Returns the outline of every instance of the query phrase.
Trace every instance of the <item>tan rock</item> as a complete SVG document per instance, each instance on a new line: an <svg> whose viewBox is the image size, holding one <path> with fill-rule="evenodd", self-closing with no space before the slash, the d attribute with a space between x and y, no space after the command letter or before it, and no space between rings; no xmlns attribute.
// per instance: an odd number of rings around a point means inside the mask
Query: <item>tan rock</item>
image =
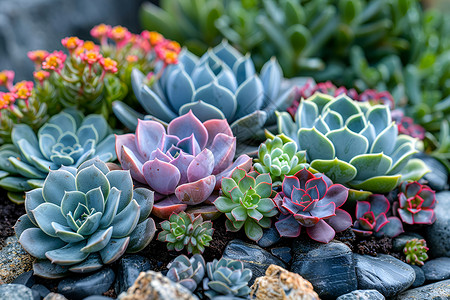
<svg viewBox="0 0 450 300"><path fill-rule="evenodd" d="M145 272L141 272L133 285L125 292L119 295L118 300L164 300L168 299L185 300L197 300L199 299L183 286L170 280L159 272L149 271Z"/></svg>
<svg viewBox="0 0 450 300"><path fill-rule="evenodd" d="M265 275L257 278L251 288L250 298L261 300L267 299L276 300L313 300L320 299L317 293L314 292L312 284L299 275L295 273L290 272L279 266L271 264L267 269Z"/></svg>
<svg viewBox="0 0 450 300"><path fill-rule="evenodd" d="M60 294L51 292L52 293L50 293L42 300L68 300L67 298Z"/></svg>
<svg viewBox="0 0 450 300"><path fill-rule="evenodd" d="M35 259L26 252L19 243L15 236L11 236L6 239L5 244L0 250L0 282L5 283L10 283L21 274L28 271L32 270L32 265Z"/></svg>

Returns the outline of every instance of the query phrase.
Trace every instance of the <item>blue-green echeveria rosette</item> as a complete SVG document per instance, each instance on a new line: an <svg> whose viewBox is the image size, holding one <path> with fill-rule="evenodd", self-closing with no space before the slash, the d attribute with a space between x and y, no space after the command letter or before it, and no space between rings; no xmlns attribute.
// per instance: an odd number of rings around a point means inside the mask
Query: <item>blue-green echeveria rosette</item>
<svg viewBox="0 0 450 300"><path fill-rule="evenodd" d="M403 135L398 135L397 125L391 121L391 115L389 107L384 105L373 105L355 101L345 95L334 97L317 93L311 97L302 101L296 114L295 123L287 112L278 113L278 130L296 141L300 150L306 150L307 160L311 165L312 170L324 173L334 182L345 184L355 189L368 191L376 193L385 193L391 191L403 180L416 180L422 177L428 170L420 160L410 158L417 152L415 147L416 139Z"/></svg>
<svg viewBox="0 0 450 300"><path fill-rule="evenodd" d="M71 273L84 273L91 272L100 268L105 264L110 264L118 259L126 252L138 252L147 246L154 236L156 229L153 219L149 218L153 205L153 192L147 189L139 188L133 189L133 183L129 171L119 170L110 171L104 162L97 157L81 164L78 169L71 167L63 167L59 170L51 171L46 179L42 188L38 188L26 193L25 206L26 214L19 218L14 228L20 244L31 255L39 259L33 264L34 274L46 278L59 278Z"/></svg>
<svg viewBox="0 0 450 300"><path fill-rule="evenodd" d="M100 115L93 114L84 117L79 111L68 109L54 116L45 124L41 127L36 135L28 125L22 124L15 125L12 131L12 144L2 146L0 153L0 168L9 174L0 181L0 187L12 192L22 192L37 187L42 187L44 181L50 170L56 170L63 166L77 167L87 160L96 156L105 163L116 159L115 148L115 139L105 119Z"/></svg>
<svg viewBox="0 0 450 300"><path fill-rule="evenodd" d="M132 74L132 85L136 96L142 106L149 115L164 122L168 122L181 115L185 114L191 110L202 122L212 119L226 119L238 140L243 141L256 136L264 137L263 128L276 123L275 110L284 110L289 106L294 95L293 89L283 85L283 76L281 68L275 58L268 61L263 67L260 74L256 73L254 65L249 54L243 55L225 41L208 51L199 58L185 49L180 53L179 64L168 66L164 71L160 79L150 88L145 84L145 76L136 69ZM113 109L117 117L129 128L135 128L137 124L136 117L140 114L136 113L130 114L130 108L117 101L113 105Z"/></svg>

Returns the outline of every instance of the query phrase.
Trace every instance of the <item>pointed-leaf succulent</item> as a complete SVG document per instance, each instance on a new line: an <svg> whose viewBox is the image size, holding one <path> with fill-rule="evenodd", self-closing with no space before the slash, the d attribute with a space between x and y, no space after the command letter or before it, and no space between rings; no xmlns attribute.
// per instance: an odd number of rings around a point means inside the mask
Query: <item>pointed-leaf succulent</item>
<svg viewBox="0 0 450 300"><path fill-rule="evenodd" d="M419 239L415 238L410 240L405 244L403 251L406 257L406 262L409 264L415 265L422 266L424 265L424 261L428 259L427 251L430 249L427 246L426 241L423 239Z"/></svg>
<svg viewBox="0 0 450 300"><path fill-rule="evenodd" d="M156 230L154 221L149 217L153 204L153 192L147 189L139 188L133 189L133 183L129 171L118 170L110 171L104 162L96 158L82 163L78 168L66 167L50 172L42 188L38 188L26 193L25 208L27 213L19 218L15 226L15 231L20 243L27 252L38 259L34 264L34 274L40 276L48 278L56 278L65 276L68 272L83 273L90 272L100 268L105 264L110 264L118 259L126 252L137 252L145 248L152 239Z"/></svg>
<svg viewBox="0 0 450 300"><path fill-rule="evenodd" d="M45 124L41 127L36 135L30 126L23 124L15 125L12 131L12 144L2 146L0 153L0 168L11 175L0 180L0 187L13 192L21 192L30 190L34 187L42 187L45 178L51 170L56 170L63 166L77 167L87 160L96 156L104 162L115 160L116 156L114 149L114 137L105 119L100 115L91 114L85 117L76 110L66 110L54 116Z"/></svg>
<svg viewBox="0 0 450 300"><path fill-rule="evenodd" d="M206 264L204 259L201 254L195 254L190 258L184 255L180 255L167 265L168 271L166 276L173 281L178 283L182 285L188 289L192 292L196 291L197 286L203 279L205 275L206 271Z"/></svg>
<svg viewBox="0 0 450 300"><path fill-rule="evenodd" d="M202 203L213 193L214 189L218 190L223 177L229 175L236 166L249 170L251 166L251 158L246 155L242 155L233 163L236 147L236 141L227 122L223 120L214 119L202 123L191 111L186 114L171 121L165 129L161 123L154 121L139 121L135 134L128 134L116 136L116 150L119 161L124 169L129 169L134 179L139 182L148 185L165 199L155 204L153 213L159 217L167 219L173 211L178 212L186 209L187 205L194 205Z"/></svg>
<svg viewBox="0 0 450 300"><path fill-rule="evenodd" d="M223 194L215 200L214 204L219 211L225 213L227 218L226 223L227 230L234 232L238 231L243 227L248 238L257 241L262 237L263 232L262 228L269 228L271 225L271 218L278 213L273 202L270 198L272 191L272 181L269 174L262 174L260 175L256 172L251 172L247 174L245 170L236 167L230 177L223 178L221 190Z"/></svg>
<svg viewBox="0 0 450 300"><path fill-rule="evenodd" d="M209 246L214 231L211 221L204 221L200 214L195 217L193 214L188 214L183 211L178 214L176 213L172 213L169 219L164 221L160 224L163 230L158 236L159 241L167 242L167 246L168 250L173 250L180 251L186 248L188 253L193 253L195 254L204 252L206 246Z"/></svg>
<svg viewBox="0 0 450 300"><path fill-rule="evenodd" d="M398 130L396 124L392 122L389 107L384 105L370 105L366 102L356 102L344 94L337 97L317 93L311 97L302 101L296 114L295 123L287 112L278 113L278 130L296 141L300 150L306 150L307 160L315 171L324 173L335 182L348 185L353 188L378 193L384 193L393 190L401 181L410 178L417 180L429 171L423 163L410 157L418 151L414 148L417 140L405 135L398 135Z"/></svg>
<svg viewBox="0 0 450 300"><path fill-rule="evenodd" d="M434 223L436 219L434 209L436 201L435 196L435 191L428 187L417 182L403 182L400 186L400 192L398 195L398 200L395 204L396 211L403 222L407 224L427 224L429 225Z"/></svg>
<svg viewBox="0 0 450 300"><path fill-rule="evenodd" d="M204 279L203 283L203 287L205 290L205 295L211 299L228 299L244 299L251 291L248 285L248 283L252 276L252 270L245 268L241 261L222 258L219 261L215 258L212 262L208 262L206 266L207 274L207 278Z"/></svg>
<svg viewBox="0 0 450 300"><path fill-rule="evenodd" d="M340 184L333 184L329 178L322 174L313 174L307 170L303 169L292 176L286 176L282 184L282 191L277 194L273 200L277 206L281 213L279 220L274 224L281 236L290 237L299 237L302 227L305 227L308 235L313 239L319 242L327 243L333 239L336 233L344 230L351 226L352 222L351 216L345 211L339 208L346 202L348 195L348 189Z"/></svg>

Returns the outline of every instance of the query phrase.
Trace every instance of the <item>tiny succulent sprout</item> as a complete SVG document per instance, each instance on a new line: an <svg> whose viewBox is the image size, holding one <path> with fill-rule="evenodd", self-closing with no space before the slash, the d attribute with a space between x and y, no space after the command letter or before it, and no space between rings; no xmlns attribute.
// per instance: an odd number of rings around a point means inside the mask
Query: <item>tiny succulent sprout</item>
<svg viewBox="0 0 450 300"><path fill-rule="evenodd" d="M269 174L259 174L254 171L247 174L245 170L236 167L229 178L227 177L222 180L222 195L215 200L214 204L219 211L225 213L227 218L226 223L226 230L234 232L238 231L243 227L248 238L257 242L262 237L263 233L262 228L269 228L271 225L271 218L278 213L273 202L270 198L272 191L272 181Z"/></svg>
<svg viewBox="0 0 450 300"><path fill-rule="evenodd" d="M188 253L192 253L195 254L204 252L206 246L209 246L211 241L214 230L212 227L212 221L203 221L201 214L197 215L195 218L193 214L188 214L183 211L178 214L176 213L172 213L169 219L160 223L163 231L160 232L158 236L158 241L167 242L167 250L173 250L180 251L186 248Z"/></svg>
<svg viewBox="0 0 450 300"><path fill-rule="evenodd" d="M400 192L398 195L398 202L395 202L395 207L397 208L397 212L403 222L407 224L434 224L436 217L434 210L436 200L435 197L435 191L428 187L417 182L403 182L400 186Z"/></svg>
<svg viewBox="0 0 450 300"><path fill-rule="evenodd" d="M274 184L280 185L286 175L293 175L302 169L306 166L306 151L297 151L297 144L291 140L284 142L280 136L276 136L272 139L268 139L258 147L258 158L255 160L254 169L261 174L265 173L269 173Z"/></svg>
<svg viewBox="0 0 450 300"><path fill-rule="evenodd" d="M406 257L406 263L414 265L423 266L425 261L428 259L427 251L429 250L424 239L419 239L415 238L410 240L405 244L403 251Z"/></svg>
<svg viewBox="0 0 450 300"><path fill-rule="evenodd" d="M342 231L350 227L352 223L351 216L345 211L339 208L346 202L348 195L348 189L340 184L333 184L329 178L322 174L313 174L306 169L302 169L293 176L286 176L282 184L282 191L277 194L273 200L277 206L281 213L279 220L274 224L281 236L288 237L298 237L301 231L301 227L305 227L308 235L314 240L324 243L330 242L334 237L336 232Z"/></svg>
<svg viewBox="0 0 450 300"><path fill-rule="evenodd" d="M173 281L178 283L182 285L192 292L196 290L197 286L203 279L205 275L205 271L206 265L205 261L201 254L194 254L190 259L184 255L180 255L167 265L168 271L166 276Z"/></svg>
<svg viewBox="0 0 450 300"><path fill-rule="evenodd" d="M371 236L369 235L381 236L385 235L391 237L397 236L404 231L401 220L394 216L386 217L390 209L390 202L384 195L376 194L368 196L368 201L358 201L356 205L356 220L352 229L358 236Z"/></svg>
<svg viewBox="0 0 450 300"><path fill-rule="evenodd" d="M244 267L241 261L222 258L219 261L215 258L212 262L208 262L206 266L207 274L207 278L204 279L203 286L206 296L211 299L245 299L251 291L248 285L248 283L252 276L252 271Z"/></svg>
<svg viewBox="0 0 450 300"><path fill-rule="evenodd" d="M20 244L30 254L38 259L33 265L34 274L46 278L59 278L71 273L88 273L99 269L105 264L110 264L117 260L126 252L134 253L140 251L148 245L154 236L156 229L154 221L149 217L153 204L153 192L147 189L139 188L133 189L132 179L128 171L118 170L110 171L105 163L98 158L94 158L83 163L78 168L66 167L50 172L42 188L38 188L26 193L25 206L26 214L19 218L14 228Z"/></svg>

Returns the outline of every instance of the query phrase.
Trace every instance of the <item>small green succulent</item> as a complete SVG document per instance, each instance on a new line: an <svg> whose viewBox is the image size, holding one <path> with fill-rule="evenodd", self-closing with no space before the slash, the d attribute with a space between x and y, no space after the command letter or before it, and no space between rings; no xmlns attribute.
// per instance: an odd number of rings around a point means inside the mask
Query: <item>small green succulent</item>
<svg viewBox="0 0 450 300"><path fill-rule="evenodd" d="M133 189L133 182L129 171L117 170L110 171L105 163L96 158L86 161L77 168L71 167L65 167L49 173L42 188L38 188L26 193L25 206L26 214L19 218L14 228L20 244L30 254L38 259L33 266L34 274L46 278L60 278L71 272L78 273L85 273L99 269L105 264L110 264L118 259L126 252L138 252L147 246L154 236L156 229L153 219L149 218L153 205L154 193L148 189L140 188Z"/></svg>
<svg viewBox="0 0 450 300"><path fill-rule="evenodd" d="M186 255L181 255L177 256L174 260L167 265L168 270L167 277L173 281L178 283L182 285L188 289L193 293L196 289L198 284L201 282L205 275L205 261L201 254L195 254L189 259Z"/></svg>
<svg viewBox="0 0 450 300"><path fill-rule="evenodd" d="M218 261L216 258L212 262L208 262L206 266L208 277L204 279L203 285L205 290L205 295L211 299L242 299L250 293L250 288L248 287L248 283L252 276L252 271L244 267L241 261L222 258Z"/></svg>
<svg viewBox="0 0 450 300"><path fill-rule="evenodd" d="M293 175L302 169L306 166L306 151L297 151L297 144L292 140L281 135L276 136L268 139L258 147L258 158L255 160L254 169L261 174L265 173L269 173L274 184L280 185L286 175Z"/></svg>
<svg viewBox="0 0 450 300"><path fill-rule="evenodd" d="M419 239L415 238L410 240L405 244L403 251L406 257L406 262L409 264L422 266L424 265L424 261L428 259L427 251L429 250L424 239Z"/></svg>
<svg viewBox="0 0 450 300"><path fill-rule="evenodd" d="M158 238L159 241L167 242L167 249L171 250L182 251L186 246L188 253L198 254L204 252L206 246L209 246L214 230L212 227L212 221L207 221L203 222L203 217L199 214L195 218L193 214L188 214L183 211L178 214L172 213L169 219L160 223L163 231L159 233Z"/></svg>
<svg viewBox="0 0 450 300"><path fill-rule="evenodd" d="M244 226L245 232L248 238L257 241L262 237L263 232L262 228L269 228L271 225L271 218L279 212L275 209L275 205L270 198L272 191L272 180L270 174L264 174L260 175L256 172L251 172L247 174L243 169L235 168L230 177L223 178L221 190L223 195L219 197L213 202L217 209L225 214L227 218L226 223L227 230L234 232L238 231Z"/></svg>

